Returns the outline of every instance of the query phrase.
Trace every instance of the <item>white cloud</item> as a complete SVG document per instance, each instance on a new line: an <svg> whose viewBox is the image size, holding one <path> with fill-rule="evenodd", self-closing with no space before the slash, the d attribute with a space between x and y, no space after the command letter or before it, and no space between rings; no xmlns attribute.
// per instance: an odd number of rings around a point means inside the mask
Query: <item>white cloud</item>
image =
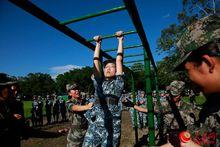
<svg viewBox="0 0 220 147"><path fill-rule="evenodd" d="M167 14L162 17L164 18L169 18L170 17L170 13L167 13Z"/></svg>
<svg viewBox="0 0 220 147"><path fill-rule="evenodd" d="M83 66L71 65L66 65L62 66L57 66L49 68L52 78L54 79L58 76L56 75L62 74L69 71L73 69L81 69L82 67Z"/></svg>

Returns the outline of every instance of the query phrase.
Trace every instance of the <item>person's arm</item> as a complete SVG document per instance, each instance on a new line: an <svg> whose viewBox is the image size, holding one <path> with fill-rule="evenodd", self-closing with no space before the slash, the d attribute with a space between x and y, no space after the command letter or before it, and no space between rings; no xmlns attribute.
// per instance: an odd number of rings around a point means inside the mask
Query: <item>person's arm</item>
<svg viewBox="0 0 220 147"><path fill-rule="evenodd" d="M134 109L135 109L140 112L148 113L148 112L147 108L143 108L137 105L134 105Z"/></svg>
<svg viewBox="0 0 220 147"><path fill-rule="evenodd" d="M190 141L185 143L183 142L180 143L180 146L183 147L203 147L199 145L191 140Z"/></svg>
<svg viewBox="0 0 220 147"><path fill-rule="evenodd" d="M71 110L74 111L85 111L91 109L93 105L93 103L90 103L86 105L72 105Z"/></svg>
<svg viewBox="0 0 220 147"><path fill-rule="evenodd" d="M116 35L118 40L118 48L116 60L116 75L120 75L123 74L123 40L124 36L123 38L123 33L122 31L118 31L117 33L116 31Z"/></svg>
<svg viewBox="0 0 220 147"><path fill-rule="evenodd" d="M101 36L95 36L94 39L96 42L96 46L95 48L93 61L94 65L94 69L93 73L94 71L94 76L97 77L101 77L102 75L102 71L100 65L101 65L100 60L100 56L101 42Z"/></svg>

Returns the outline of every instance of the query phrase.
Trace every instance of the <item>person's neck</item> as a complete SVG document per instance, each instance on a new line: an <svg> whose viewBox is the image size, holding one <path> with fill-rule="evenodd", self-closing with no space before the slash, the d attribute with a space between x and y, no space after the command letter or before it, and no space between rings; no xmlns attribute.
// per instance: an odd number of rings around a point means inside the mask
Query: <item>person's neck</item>
<svg viewBox="0 0 220 147"><path fill-rule="evenodd" d="M175 102L176 106L180 106L180 100L178 100Z"/></svg>
<svg viewBox="0 0 220 147"><path fill-rule="evenodd" d="M110 81L114 79L114 77L105 77L105 80Z"/></svg>

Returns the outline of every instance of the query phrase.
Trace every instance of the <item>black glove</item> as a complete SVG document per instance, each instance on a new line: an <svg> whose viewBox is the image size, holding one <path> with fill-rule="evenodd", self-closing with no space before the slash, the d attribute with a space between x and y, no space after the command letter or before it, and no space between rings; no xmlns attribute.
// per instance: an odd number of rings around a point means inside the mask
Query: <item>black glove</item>
<svg viewBox="0 0 220 147"><path fill-rule="evenodd" d="M127 107L134 107L134 104L130 101L128 100L122 103Z"/></svg>

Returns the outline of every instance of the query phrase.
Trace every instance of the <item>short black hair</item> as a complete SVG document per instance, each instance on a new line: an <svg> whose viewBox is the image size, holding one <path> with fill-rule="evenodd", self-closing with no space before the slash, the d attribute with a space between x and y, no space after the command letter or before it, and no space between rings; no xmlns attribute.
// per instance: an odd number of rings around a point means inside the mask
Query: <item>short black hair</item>
<svg viewBox="0 0 220 147"><path fill-rule="evenodd" d="M103 67L104 67L109 63L117 64L115 63L117 62L113 59L108 59L103 62Z"/></svg>

